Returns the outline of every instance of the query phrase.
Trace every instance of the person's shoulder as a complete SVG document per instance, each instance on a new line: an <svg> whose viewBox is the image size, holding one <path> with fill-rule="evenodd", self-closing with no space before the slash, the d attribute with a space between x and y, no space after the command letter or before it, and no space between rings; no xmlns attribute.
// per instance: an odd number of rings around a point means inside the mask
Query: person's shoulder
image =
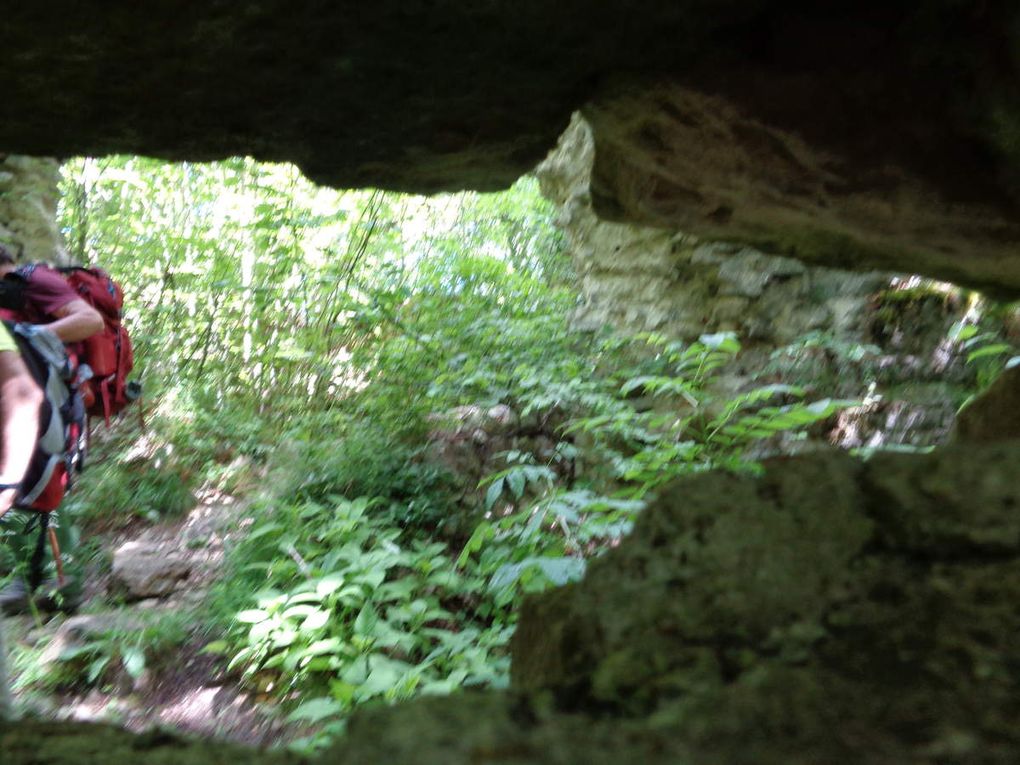
<svg viewBox="0 0 1020 765"><path fill-rule="evenodd" d="M24 268L19 270L26 278L29 282L42 283L55 286L58 285L69 290L71 289L66 280L61 273L54 268L44 263L32 264Z"/></svg>
<svg viewBox="0 0 1020 765"><path fill-rule="evenodd" d="M46 314L52 314L66 304L78 298L77 292L71 287L60 273L47 265L37 264L26 275L26 299L33 303L39 310Z"/></svg>

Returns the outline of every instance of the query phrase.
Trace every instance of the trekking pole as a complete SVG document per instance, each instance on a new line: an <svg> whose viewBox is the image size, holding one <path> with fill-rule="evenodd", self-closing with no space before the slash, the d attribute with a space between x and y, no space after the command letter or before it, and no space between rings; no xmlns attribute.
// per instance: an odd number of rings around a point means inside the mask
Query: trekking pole
<svg viewBox="0 0 1020 765"><path fill-rule="evenodd" d="M55 530L51 524L47 529L48 536L51 549L56 566L57 574L58 587L63 588L65 584L65 579L63 566L60 549Z"/></svg>

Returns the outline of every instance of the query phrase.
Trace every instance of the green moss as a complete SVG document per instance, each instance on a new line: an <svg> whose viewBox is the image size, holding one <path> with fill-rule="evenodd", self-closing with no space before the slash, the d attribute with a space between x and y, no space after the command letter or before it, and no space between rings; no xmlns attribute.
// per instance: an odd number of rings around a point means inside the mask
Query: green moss
<svg viewBox="0 0 1020 765"><path fill-rule="evenodd" d="M931 281L923 281L918 286L907 288L890 288L876 293L872 300L874 308L871 312L870 324L879 335L884 334L910 320L917 322L917 317L927 311L933 311L940 315L948 313L959 299L960 290L947 291Z"/></svg>

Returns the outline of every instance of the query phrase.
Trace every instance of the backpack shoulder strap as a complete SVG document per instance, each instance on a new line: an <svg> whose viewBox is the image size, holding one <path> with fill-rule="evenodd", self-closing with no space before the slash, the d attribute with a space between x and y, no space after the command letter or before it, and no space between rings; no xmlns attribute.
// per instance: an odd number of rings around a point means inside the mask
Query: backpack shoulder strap
<svg viewBox="0 0 1020 765"><path fill-rule="evenodd" d="M27 281L34 273L41 264L37 263L32 263L20 266L14 269L13 273Z"/></svg>

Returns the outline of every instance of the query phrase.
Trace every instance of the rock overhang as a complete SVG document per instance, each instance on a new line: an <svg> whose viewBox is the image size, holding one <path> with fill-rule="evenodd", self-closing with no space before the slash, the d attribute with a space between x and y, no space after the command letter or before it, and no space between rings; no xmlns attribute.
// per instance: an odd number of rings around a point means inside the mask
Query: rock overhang
<svg viewBox="0 0 1020 765"><path fill-rule="evenodd" d="M429 192L504 187L536 164L578 107L584 107L596 133L596 164L592 187L597 209L606 216L745 241L819 263L923 272L1015 296L1020 290L1020 7L1005 0L980 3L781 2L770 0L510 1L397 0L287 3L277 0L246 4L115 3L92 6L66 1L6 10L4 71L6 118L0 126L0 148L10 152L46 155L131 153L197 161L237 154L294 162L319 183Z"/></svg>

